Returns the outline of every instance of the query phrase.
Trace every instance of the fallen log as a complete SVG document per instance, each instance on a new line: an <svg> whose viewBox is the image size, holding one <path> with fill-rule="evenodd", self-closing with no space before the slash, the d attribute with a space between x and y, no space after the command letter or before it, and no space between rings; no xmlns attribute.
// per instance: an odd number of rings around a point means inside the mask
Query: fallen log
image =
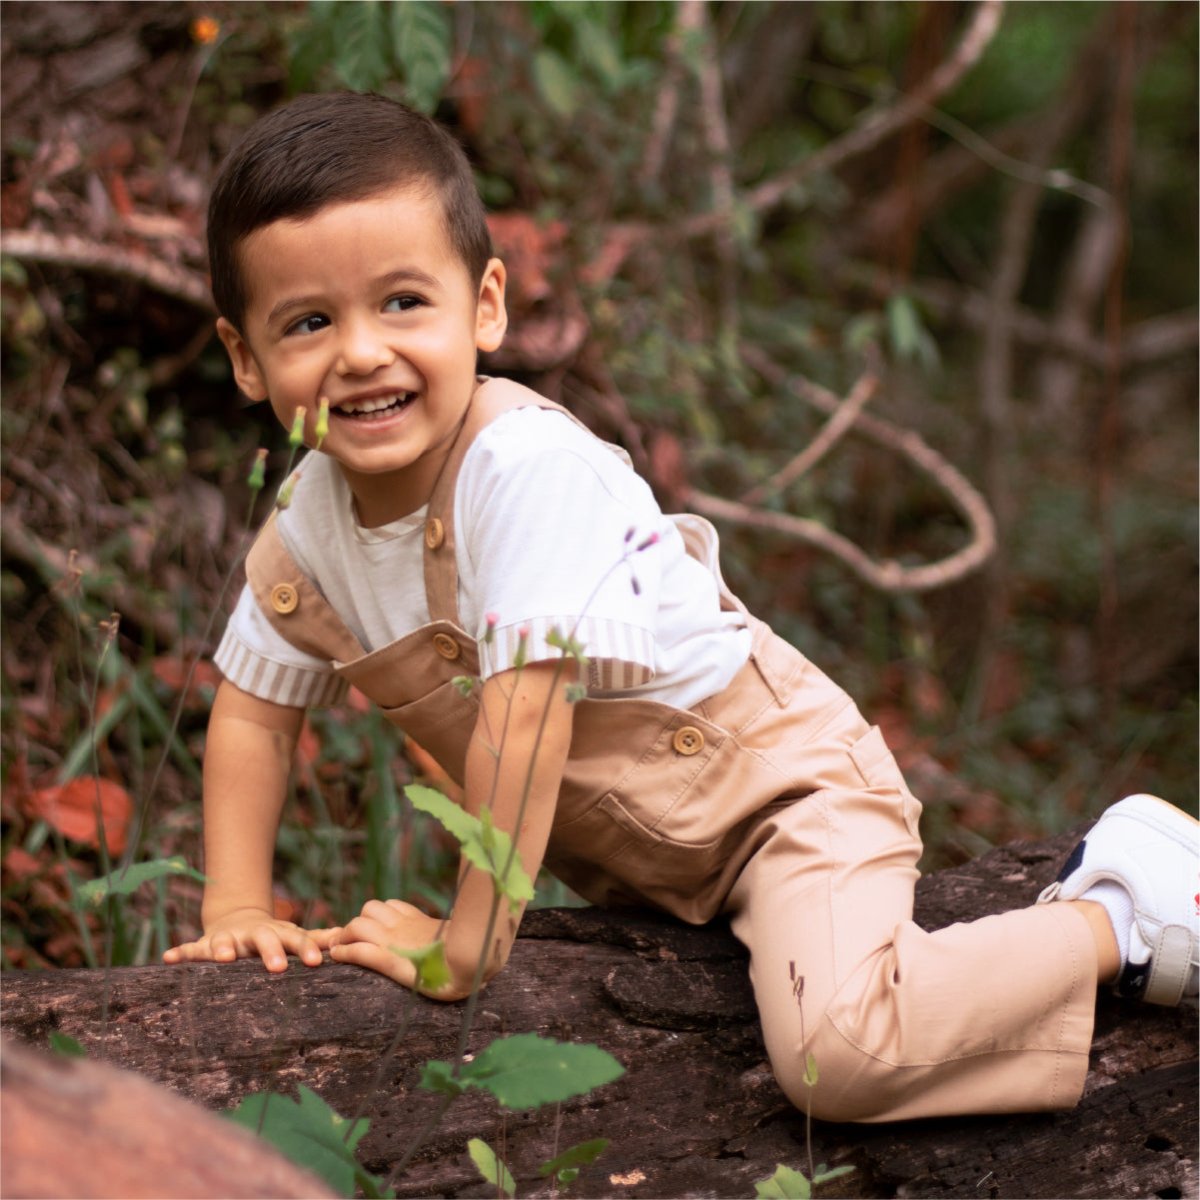
<svg viewBox="0 0 1200 1200"><path fill-rule="evenodd" d="M468 1048L476 1053L497 1035L532 1030L557 1039L596 1042L628 1068L622 1079L552 1110L502 1114L488 1098L471 1093L455 1101L400 1178L398 1196L491 1195L465 1152L468 1139L480 1136L500 1150L514 1171L519 1195L550 1195L535 1167L575 1142L605 1136L611 1145L570 1187L572 1196L745 1196L780 1163L806 1168L805 1121L780 1094L766 1064L741 949L723 926L695 928L644 915L589 909L557 909L527 914L510 963L483 996ZM439 1100L416 1086L423 1062L453 1057L462 1008L416 998L378 976L346 965L292 966L280 977L247 963L4 974L0 1022L7 1034L41 1045L54 1030L75 1036L93 1056L139 1072L211 1108L229 1108L248 1092L308 1085L342 1114L372 1119L360 1156L367 1169L386 1176ZM1102 997L1087 1089L1079 1107L1067 1113L949 1119L865 1127L814 1124L815 1161L856 1168L824 1189L823 1195L953 1197L1195 1196L1197 1192L1197 1044L1194 1012L1123 1005ZM926 877L918 887L917 920L929 929L1027 903L1054 874L1077 833L1051 840L1007 846L967 865Z"/></svg>
<svg viewBox="0 0 1200 1200"><path fill-rule="evenodd" d="M336 1196L319 1179L291 1163L251 1133L206 1112L148 1080L98 1061L62 1058L6 1040L0 1062L0 1121L4 1136L4 1152L0 1162L0 1194L12 1200L58 1200L65 1197L111 1197L123 1200L159 1200L166 1196L203 1200L208 1197L312 1200Z"/></svg>

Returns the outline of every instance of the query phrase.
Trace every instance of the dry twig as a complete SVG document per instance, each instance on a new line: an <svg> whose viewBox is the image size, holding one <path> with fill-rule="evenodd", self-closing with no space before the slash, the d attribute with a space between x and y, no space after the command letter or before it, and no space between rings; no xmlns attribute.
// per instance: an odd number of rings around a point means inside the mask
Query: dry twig
<svg viewBox="0 0 1200 1200"><path fill-rule="evenodd" d="M925 113L934 102L956 84L977 61L998 30L1003 8L1003 0L981 0L965 33L953 52L922 84L891 107L871 114L861 123L794 166L757 186L745 196L748 207L760 212L777 206L795 185L810 175L831 169L849 159L865 152ZM706 231L714 219L729 219L727 214L702 214L684 225L689 236Z"/></svg>
<svg viewBox="0 0 1200 1200"><path fill-rule="evenodd" d="M966 547L936 562L913 567L893 560L876 561L852 541L816 522L784 513L769 511L694 490L687 492L684 502L699 513L740 524L775 530L820 548L845 564L865 582L882 591L892 593L926 591L952 584L983 565L996 548L995 524L987 504L975 488L956 469L912 431L903 430L883 420L860 413L855 417L854 429L876 443L900 455L934 482L964 517L971 535ZM746 361L775 386L785 388L821 410L835 415L847 403L804 377L790 376L763 352L747 346L742 350Z"/></svg>
<svg viewBox="0 0 1200 1200"><path fill-rule="evenodd" d="M109 246L72 234L61 235L37 230L5 230L0 241L0 252L20 259L44 262L104 272L135 280L164 294L187 302L207 312L214 311L208 284L203 275L186 267L118 246Z"/></svg>
<svg viewBox="0 0 1200 1200"><path fill-rule="evenodd" d="M813 440L783 468L771 477L748 490L739 499L741 504L757 505L770 496L778 493L812 469L852 427L864 407L877 390L879 381L874 372L868 371L860 377Z"/></svg>

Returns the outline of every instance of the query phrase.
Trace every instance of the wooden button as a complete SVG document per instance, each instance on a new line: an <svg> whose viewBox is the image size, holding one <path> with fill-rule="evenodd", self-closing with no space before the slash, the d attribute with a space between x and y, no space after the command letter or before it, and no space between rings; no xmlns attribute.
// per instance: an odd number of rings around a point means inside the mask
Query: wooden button
<svg viewBox="0 0 1200 1200"><path fill-rule="evenodd" d="M686 756L692 756L704 749L705 739L703 734L698 728L691 726L683 726L676 731L673 740L673 746L677 753Z"/></svg>
<svg viewBox="0 0 1200 1200"><path fill-rule="evenodd" d="M270 599L272 606L276 612L282 615L290 614L297 608L299 601L298 592L293 585L286 583L280 583L271 588Z"/></svg>
<svg viewBox="0 0 1200 1200"><path fill-rule="evenodd" d="M428 520L425 527L425 544L431 550L436 550L444 543L445 533L443 525L440 519L433 517Z"/></svg>
<svg viewBox="0 0 1200 1200"><path fill-rule="evenodd" d="M436 633L433 638L433 645L438 654L450 661L456 660L461 655L461 648L458 642L452 637L443 633Z"/></svg>

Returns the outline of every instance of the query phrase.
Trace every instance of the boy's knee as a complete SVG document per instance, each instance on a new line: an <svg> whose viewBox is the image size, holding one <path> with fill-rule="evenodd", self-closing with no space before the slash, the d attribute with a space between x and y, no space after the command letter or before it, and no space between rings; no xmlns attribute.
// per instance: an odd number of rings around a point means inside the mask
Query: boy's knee
<svg viewBox="0 0 1200 1200"><path fill-rule="evenodd" d="M894 1074L887 1064L850 1043L827 1019L822 1021L809 1039L807 1052L797 1051L788 1056L788 1061L773 1063L777 1081L787 1097L796 1107L817 1119L830 1122L862 1122L882 1119L892 1104L886 1077ZM815 1067L816 1082L806 1083L809 1055Z"/></svg>

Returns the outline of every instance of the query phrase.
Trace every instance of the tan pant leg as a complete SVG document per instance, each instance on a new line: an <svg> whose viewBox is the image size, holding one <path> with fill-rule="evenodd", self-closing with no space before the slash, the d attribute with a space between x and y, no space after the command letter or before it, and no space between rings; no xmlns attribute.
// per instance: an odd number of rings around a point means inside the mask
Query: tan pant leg
<svg viewBox="0 0 1200 1200"><path fill-rule="evenodd" d="M769 1056L782 1089L797 1106L827 1120L874 1121L976 1112L1026 1111L1070 1107L1081 1094L1091 1036L1097 971L1094 943L1085 919L1067 905L1044 905L927 933L911 922L917 859L921 848L915 829L919 806L907 791L876 730L842 752L844 786L829 786L829 767L822 768L823 789L770 817L765 842L746 866L727 902L735 932L751 951L751 972ZM820 1079L812 1091L803 1082L806 1051L813 1054ZM825 738L816 750L826 764L833 751ZM792 976L804 978L800 999Z"/></svg>

